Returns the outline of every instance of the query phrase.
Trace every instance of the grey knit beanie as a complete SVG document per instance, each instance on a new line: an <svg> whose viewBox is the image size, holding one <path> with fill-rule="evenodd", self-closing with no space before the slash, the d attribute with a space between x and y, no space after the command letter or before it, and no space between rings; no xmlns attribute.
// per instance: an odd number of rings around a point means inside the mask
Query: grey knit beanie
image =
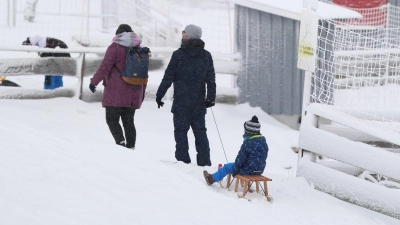
<svg viewBox="0 0 400 225"><path fill-rule="evenodd" d="M251 120L245 122L244 125L244 129L246 134L254 135L255 134L260 134L260 130L261 126L258 120L257 116L253 116Z"/></svg>
<svg viewBox="0 0 400 225"><path fill-rule="evenodd" d="M198 26L192 24L185 26L185 31L189 38L192 39L200 39L202 35L202 29Z"/></svg>

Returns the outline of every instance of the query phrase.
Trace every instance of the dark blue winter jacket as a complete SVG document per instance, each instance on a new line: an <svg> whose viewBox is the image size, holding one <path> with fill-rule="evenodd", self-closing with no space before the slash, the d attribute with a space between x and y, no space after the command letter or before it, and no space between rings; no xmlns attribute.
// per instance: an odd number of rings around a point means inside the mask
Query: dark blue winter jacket
<svg viewBox="0 0 400 225"><path fill-rule="evenodd" d="M202 111L206 112L206 108L204 105L204 100L207 99L214 101L216 96L216 91L215 74L212 57L210 53L204 49L205 43L200 39L190 39L182 44L181 48L173 52L172 56L156 95L157 98L163 98L166 92L173 82L174 84L174 98L171 111L174 113L177 112L185 112ZM207 97L206 94L206 83L207 85Z"/></svg>
<svg viewBox="0 0 400 225"><path fill-rule="evenodd" d="M251 175L257 175L262 174L264 170L266 165L266 161L268 154L268 146L265 137L258 135L254 135L244 140L240 150L236 158L233 168L232 175L235 176L238 174Z"/></svg>

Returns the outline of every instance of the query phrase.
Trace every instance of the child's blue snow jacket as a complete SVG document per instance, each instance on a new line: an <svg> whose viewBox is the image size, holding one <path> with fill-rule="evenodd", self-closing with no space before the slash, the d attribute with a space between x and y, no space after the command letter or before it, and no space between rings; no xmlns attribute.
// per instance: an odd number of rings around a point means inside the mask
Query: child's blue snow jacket
<svg viewBox="0 0 400 225"><path fill-rule="evenodd" d="M244 140L240 150L236 158L235 163L233 167L232 175L235 176L238 174L249 175L258 175L262 174L264 170L266 165L266 161L268 154L268 146L265 138L261 135L254 135L249 138Z"/></svg>

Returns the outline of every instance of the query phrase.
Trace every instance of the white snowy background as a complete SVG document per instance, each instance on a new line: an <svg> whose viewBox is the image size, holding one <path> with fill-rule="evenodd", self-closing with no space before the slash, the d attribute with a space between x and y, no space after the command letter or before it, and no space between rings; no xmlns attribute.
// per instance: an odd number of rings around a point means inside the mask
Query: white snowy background
<svg viewBox="0 0 400 225"><path fill-rule="evenodd" d="M207 112L206 119L210 144L212 166L203 168L195 165L194 135L189 131L190 152L192 164L176 163L174 156L175 144L173 134L172 116L170 109L172 103L168 99L163 108L158 109L154 99L146 99L141 109L136 111L135 122L137 133L137 145L134 151L115 145L105 121L105 113L100 103L87 103L74 98L55 98L43 100L0 100L0 224L50 224L230 224L296 224L300 225L341 224L400 224L399 220L347 203L311 188L304 178L296 177L297 156L292 149L298 142L298 132L287 127L259 109L246 105L230 105L218 104ZM204 181L202 171L216 172L218 163L226 163L225 155L219 137L220 133L228 161L234 160L242 142L243 122L249 119L256 114L261 122L261 133L266 137L270 150L264 175L274 180L268 183L270 195L275 199L271 204L259 193L247 193L247 199L239 199L234 191L221 188L218 184L208 187ZM23 89L43 89L43 76L10 76L6 78L21 85ZM230 88L230 76L217 75L217 90ZM164 69L150 72L150 86L156 86L161 80ZM30 57L38 57L33 53L20 53L0 52L0 58ZM14 31L17 37L26 35L25 26L7 29L8 35L1 36L4 42ZM64 85L67 89L77 85L77 78L64 77ZM4 91L18 88L0 87ZM87 88L88 80L86 79L83 88ZM219 129L218 134L214 117Z"/></svg>

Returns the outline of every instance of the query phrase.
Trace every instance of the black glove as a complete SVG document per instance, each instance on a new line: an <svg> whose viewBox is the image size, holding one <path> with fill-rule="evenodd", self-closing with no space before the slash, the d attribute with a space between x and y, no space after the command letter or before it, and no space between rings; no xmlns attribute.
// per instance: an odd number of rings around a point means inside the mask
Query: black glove
<svg viewBox="0 0 400 225"><path fill-rule="evenodd" d="M164 103L163 100L162 102L160 98L156 98L156 103L157 101L158 108L163 107Z"/></svg>
<svg viewBox="0 0 400 225"><path fill-rule="evenodd" d="M91 82L89 85L89 89L93 92L91 93L95 93L96 89L96 85L95 87Z"/></svg>
<svg viewBox="0 0 400 225"><path fill-rule="evenodd" d="M207 108L215 106L215 102L211 100L207 99L204 101L204 104L206 107Z"/></svg>
<svg viewBox="0 0 400 225"><path fill-rule="evenodd" d="M51 76L46 75L45 78L45 85L50 86L51 84Z"/></svg>

